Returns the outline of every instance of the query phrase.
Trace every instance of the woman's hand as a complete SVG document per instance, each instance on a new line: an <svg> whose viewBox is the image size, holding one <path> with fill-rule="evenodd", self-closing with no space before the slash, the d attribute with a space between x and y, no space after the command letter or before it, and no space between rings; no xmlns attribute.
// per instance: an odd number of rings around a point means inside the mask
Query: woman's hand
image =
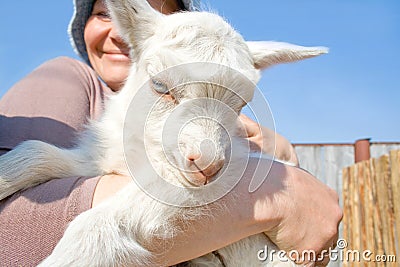
<svg viewBox="0 0 400 267"><path fill-rule="evenodd" d="M247 132L247 137L250 143L250 148L252 151L256 151L264 153L273 156L278 159L283 161L292 163L297 166L299 165L298 159L296 154L294 148L287 139L271 130L267 128L260 125L242 113L239 117L244 126Z"/></svg>
<svg viewBox="0 0 400 267"><path fill-rule="evenodd" d="M303 251L309 250L315 252L317 257L325 250L323 259L316 259L317 266L324 266L328 264L329 260L328 250L336 246L338 235L338 226L342 218L342 212L338 202L338 196L336 192L302 169L285 165L278 163L274 163L267 179L261 187L254 193L253 197L256 197L254 215L256 221L265 221L268 229L264 231L279 248L287 252L294 251L299 252L301 257ZM305 258L305 262L312 260Z"/></svg>

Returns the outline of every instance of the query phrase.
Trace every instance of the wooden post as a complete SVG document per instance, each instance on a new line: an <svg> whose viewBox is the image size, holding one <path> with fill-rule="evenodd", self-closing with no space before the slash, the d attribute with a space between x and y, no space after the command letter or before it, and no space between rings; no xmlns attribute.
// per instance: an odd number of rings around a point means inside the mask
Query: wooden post
<svg viewBox="0 0 400 267"><path fill-rule="evenodd" d="M394 255L400 255L400 150L396 150L398 151L391 151L390 153L391 171L391 177L392 195L392 199L394 215L394 220L396 231L396 237L398 246L397 249L397 253ZM398 261L400 260L399 258Z"/></svg>
<svg viewBox="0 0 400 267"><path fill-rule="evenodd" d="M378 202L381 215L382 227L382 237L384 252L385 255L391 255L395 254L394 234L393 227L393 214L391 200L391 185L389 181L390 177L390 173L389 156L385 155L376 160L377 184ZM387 264L387 266L392 266L391 264Z"/></svg>
<svg viewBox="0 0 400 267"><path fill-rule="evenodd" d="M370 163L372 192L374 207L373 205L374 212L373 216L374 224L374 240L375 246L374 254L383 254L384 251L382 239L382 232L381 213L378 202L378 195L377 190L378 192L378 186L376 170L376 165L375 167L376 160L372 159L371 158ZM378 266L385 266L384 262L379 262L375 265Z"/></svg>
<svg viewBox="0 0 400 267"><path fill-rule="evenodd" d="M361 251L362 246L361 235L361 218L360 201L359 194L358 171L358 166L357 164L350 167L350 177L352 188L351 187L352 202L351 209L352 215L352 235L351 242L349 249L354 250ZM356 267L361 266L359 261L352 261L350 265Z"/></svg>
<svg viewBox="0 0 400 267"><path fill-rule="evenodd" d="M342 191L343 207L343 217L342 221L343 229L342 235L345 241L346 240L349 244L352 242L351 239L350 231L351 227L351 216L350 207L351 203L349 187L350 181L350 176L349 174L350 168L344 168L342 172L343 187ZM346 261L348 259L343 259L342 266L343 267L347 267L351 265ZM346 253L347 249L348 248L344 248L344 253Z"/></svg>
<svg viewBox="0 0 400 267"><path fill-rule="evenodd" d="M374 240L374 216L373 218L374 210L374 201L373 197L372 188L370 161L365 161L361 163L364 171L363 176L364 174L364 205L363 203L364 209L364 215L365 231L365 235L364 250L376 251L376 248Z"/></svg>
<svg viewBox="0 0 400 267"><path fill-rule="evenodd" d="M363 161L356 164L357 171L357 175L356 178L358 182L358 186L357 191L359 195L359 202L360 229L360 244L359 251L363 251L367 247L367 243L366 222L366 217L365 213L367 212L365 200L365 190L366 192L365 183L365 174L366 170L364 168L364 161Z"/></svg>

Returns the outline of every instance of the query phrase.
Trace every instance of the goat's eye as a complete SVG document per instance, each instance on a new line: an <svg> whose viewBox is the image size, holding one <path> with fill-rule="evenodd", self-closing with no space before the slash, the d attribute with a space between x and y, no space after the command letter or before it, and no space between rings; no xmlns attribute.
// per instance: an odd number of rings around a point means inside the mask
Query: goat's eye
<svg viewBox="0 0 400 267"><path fill-rule="evenodd" d="M153 89L158 93L163 94L169 94L169 89L167 85L163 82L155 79L152 79L151 81Z"/></svg>

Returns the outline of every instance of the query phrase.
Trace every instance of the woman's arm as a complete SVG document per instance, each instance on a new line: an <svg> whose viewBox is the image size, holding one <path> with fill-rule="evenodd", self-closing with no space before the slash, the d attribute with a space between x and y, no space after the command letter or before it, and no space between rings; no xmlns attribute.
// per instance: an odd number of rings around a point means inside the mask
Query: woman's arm
<svg viewBox="0 0 400 267"><path fill-rule="evenodd" d="M249 193L248 188L258 162L254 159L250 159L248 168L238 184L227 196L209 205L213 212L211 222L209 218L191 222L191 226L181 233L174 236L172 241L167 243L173 245L167 249L159 248L159 263L171 265L197 257L215 250L254 234L265 232L279 248L286 251L295 250L301 251L313 249L318 255L323 249L328 249L335 246L338 233L338 225L342 217L342 213L339 207L337 194L310 174L296 167L289 166L279 163L273 163L272 168L264 182L256 192ZM130 177L116 176L111 176L98 183L95 193L93 204L97 205L131 182ZM240 199L240 201L232 201L232 199ZM326 260L321 264L327 264ZM261 164L270 164L265 162ZM217 208L222 206L226 208Z"/></svg>

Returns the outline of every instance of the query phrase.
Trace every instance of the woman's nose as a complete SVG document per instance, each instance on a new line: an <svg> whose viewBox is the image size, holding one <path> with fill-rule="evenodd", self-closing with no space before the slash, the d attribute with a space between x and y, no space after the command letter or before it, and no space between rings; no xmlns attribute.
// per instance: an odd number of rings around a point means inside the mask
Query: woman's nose
<svg viewBox="0 0 400 267"><path fill-rule="evenodd" d="M114 40L119 43L124 44L125 44L124 40L123 39L117 30L115 26L114 26L112 27L111 28L111 29L109 33L110 38Z"/></svg>

